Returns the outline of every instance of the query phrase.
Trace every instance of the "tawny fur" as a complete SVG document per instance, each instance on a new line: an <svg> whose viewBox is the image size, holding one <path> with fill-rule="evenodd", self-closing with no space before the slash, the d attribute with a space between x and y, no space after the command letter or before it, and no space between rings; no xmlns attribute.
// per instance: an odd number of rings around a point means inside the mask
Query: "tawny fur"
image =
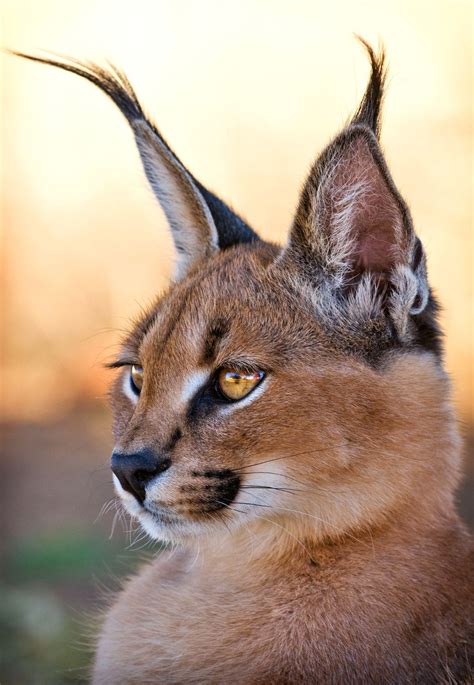
<svg viewBox="0 0 474 685"><path fill-rule="evenodd" d="M120 392L113 393L120 444L133 451L140 443L165 442L170 427L184 422L172 392L201 360L202 342L208 322L218 316L234 317L228 348L242 349L263 361L281 354L270 391L252 404L252 412L235 410L230 421L184 437L174 455L181 471L166 487L166 502L199 521L192 503L206 483L191 475L197 469L224 467L243 469L249 481L284 488L268 498L265 490L243 490L237 499L263 504L234 533L232 516L225 522L232 530L211 521L209 533L159 557L128 584L107 617L99 644L95 681L99 683L223 683L338 683L453 682L468 669L471 543L454 510L453 494L459 475L459 441L449 400L449 382L430 354L393 354L376 372L357 360L336 356L311 315L275 278L272 268L264 272L255 254L240 248L221 256L192 282L176 287L141 346L141 359L153 368L154 384L140 409L133 414ZM163 349L159 339L185 298L189 302ZM277 354L269 342L286 347Z"/></svg>
<svg viewBox="0 0 474 685"><path fill-rule="evenodd" d="M95 82L116 102L133 127L148 179L167 212L181 259L180 278L134 326L113 366L121 367L111 393L114 416L115 454L126 461L146 451L169 458L166 470L147 481L142 500L115 480L125 507L149 533L173 545L127 582L107 613L98 643L93 680L95 685L163 683L240 684L244 685L442 683L472 683L473 544L455 510L454 496L460 475L460 441L451 405L449 381L442 367L436 302L428 286L425 257L406 205L393 183L378 143L385 63L368 48L373 72L357 115L316 161L303 189L287 245L282 249L265 243L183 167L143 112L125 76L89 65L48 61ZM242 402L224 403L212 394L217 370L242 364L265 371L264 381ZM140 394L130 387L130 365L141 365L144 375ZM163 163L172 182L160 176ZM166 188L177 192L176 207ZM225 500L228 484L236 491Z"/></svg>

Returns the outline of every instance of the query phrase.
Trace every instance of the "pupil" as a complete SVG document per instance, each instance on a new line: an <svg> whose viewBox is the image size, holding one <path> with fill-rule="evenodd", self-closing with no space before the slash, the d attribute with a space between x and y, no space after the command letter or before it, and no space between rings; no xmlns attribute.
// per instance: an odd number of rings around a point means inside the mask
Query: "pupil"
<svg viewBox="0 0 474 685"><path fill-rule="evenodd" d="M134 392L138 394L141 389L142 385L142 374L140 369L139 371L136 367L132 366L131 370L130 379L131 385Z"/></svg>

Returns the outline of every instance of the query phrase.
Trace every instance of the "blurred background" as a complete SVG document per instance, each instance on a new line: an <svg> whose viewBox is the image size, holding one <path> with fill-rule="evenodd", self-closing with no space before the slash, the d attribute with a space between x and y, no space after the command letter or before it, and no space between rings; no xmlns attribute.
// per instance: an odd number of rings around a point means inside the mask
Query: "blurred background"
<svg viewBox="0 0 474 685"><path fill-rule="evenodd" d="M172 269L173 249L163 215L147 187L129 128L113 105L92 86L71 75L4 55L2 59L1 157L2 259L2 524L1 683L58 684L87 680L91 619L107 593L150 549L118 522L111 534L115 510L99 514L112 495L108 465L111 443L106 394L111 372L103 370L131 317L166 285ZM472 67L472 3L466 0L302 1L135 0L134 4L119 0L2 0L2 46L27 51L44 49L101 62L108 58L125 70L143 103L181 158L201 180L236 207L263 236L283 243L304 177L316 154L341 127L360 100L368 74L367 59L351 34L359 33L375 45L382 39L391 65L382 142L395 179L408 201L428 256L432 283L442 303L448 366L454 382L454 397L466 443L472 445ZM459 500L464 517L473 523L472 486L465 485ZM473 475L468 448L466 469Z"/></svg>

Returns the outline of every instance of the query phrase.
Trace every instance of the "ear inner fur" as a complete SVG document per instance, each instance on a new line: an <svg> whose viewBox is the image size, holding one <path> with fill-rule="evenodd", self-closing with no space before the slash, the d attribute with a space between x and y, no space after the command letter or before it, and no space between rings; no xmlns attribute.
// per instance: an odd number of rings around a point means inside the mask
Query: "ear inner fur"
<svg viewBox="0 0 474 685"><path fill-rule="evenodd" d="M386 344L413 344L429 333L426 343L440 352L439 333L434 315L437 305L427 283L426 264L421 243L415 234L409 210L392 179L378 142L385 72L383 51L378 58L366 44L371 60L372 74L361 105L349 125L333 140L316 161L303 188L287 244L278 266L287 272L313 290L312 299L317 303L315 314L328 321L336 320L336 327L355 329L368 318L379 321L378 328L385 330ZM381 349L379 336L374 349ZM343 316L336 315L343 310Z"/></svg>

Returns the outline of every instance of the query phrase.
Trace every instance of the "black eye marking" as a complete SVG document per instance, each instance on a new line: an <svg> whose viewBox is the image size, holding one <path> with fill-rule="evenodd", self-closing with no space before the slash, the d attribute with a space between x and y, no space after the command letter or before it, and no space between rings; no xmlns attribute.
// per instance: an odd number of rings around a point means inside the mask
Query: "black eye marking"
<svg viewBox="0 0 474 685"><path fill-rule="evenodd" d="M186 420L191 425L199 421L199 419L210 415L221 407L233 404L238 400L234 400L230 399L223 394L219 388L218 377L222 369L218 368L211 376L205 385L199 389L189 402L187 411ZM255 370L250 368L241 369L250 373ZM229 363L229 366L239 368L237 364ZM262 381L267 372L262 371Z"/></svg>
<svg viewBox="0 0 474 685"><path fill-rule="evenodd" d="M190 424L197 422L201 418L210 414L217 409L218 405L224 404L214 397L215 393L211 390L214 382L207 384L196 393L189 403L187 412L186 419Z"/></svg>

